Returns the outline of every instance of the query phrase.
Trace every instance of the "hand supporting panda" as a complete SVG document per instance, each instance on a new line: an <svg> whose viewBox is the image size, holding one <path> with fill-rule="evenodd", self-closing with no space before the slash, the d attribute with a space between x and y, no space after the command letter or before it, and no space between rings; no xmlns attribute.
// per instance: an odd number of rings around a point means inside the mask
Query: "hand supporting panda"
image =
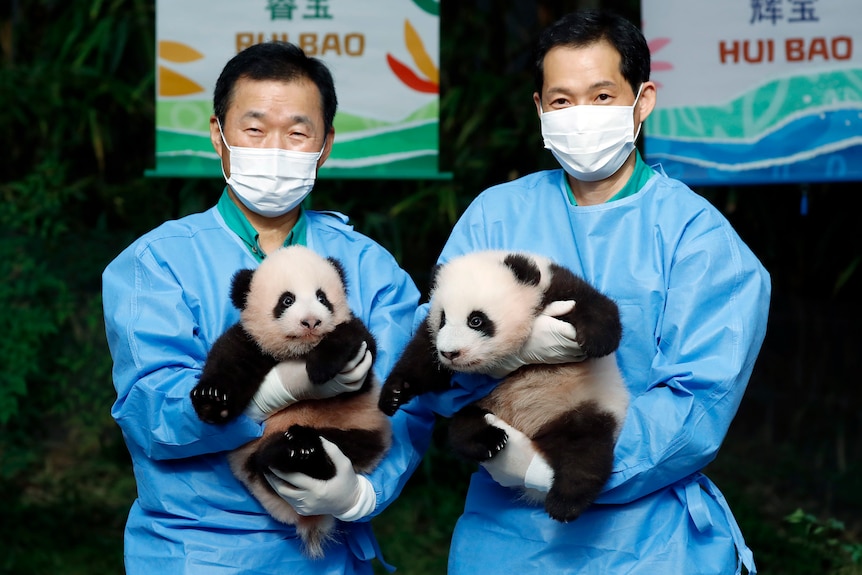
<svg viewBox="0 0 862 575"><path fill-rule="evenodd" d="M485 415L485 420L488 424L504 430L508 437L505 447L495 456L481 464L498 484L507 487L525 487L548 492L553 482L554 474L553 470L542 455L537 452L531 440L523 433L508 424L491 413Z"/></svg>
<svg viewBox="0 0 862 575"><path fill-rule="evenodd" d="M363 518L376 508L377 497L372 485L366 477L355 473L352 463L335 444L321 436L321 441L336 470L336 475L327 480L317 479L298 472L286 473L270 468L270 473L263 475L276 493L291 505L298 514L303 516L320 515L331 515L343 521L353 521Z"/></svg>
<svg viewBox="0 0 862 575"><path fill-rule="evenodd" d="M527 341L522 347L517 354L510 356L495 366L492 371L486 373L492 377L503 378L519 368L529 364L556 364L583 361L587 357L577 341L577 333L575 327L570 323L556 318L571 312L574 308L577 302L570 300L551 302L534 321L531 333Z"/></svg>
<svg viewBox="0 0 862 575"><path fill-rule="evenodd" d="M337 375L325 383L318 385L312 383L307 373L305 360L283 361L270 370L244 413L257 421L263 421L271 414L289 405L305 399L322 399L357 390L362 386L372 365L373 358L364 341L355 357L345 364Z"/></svg>

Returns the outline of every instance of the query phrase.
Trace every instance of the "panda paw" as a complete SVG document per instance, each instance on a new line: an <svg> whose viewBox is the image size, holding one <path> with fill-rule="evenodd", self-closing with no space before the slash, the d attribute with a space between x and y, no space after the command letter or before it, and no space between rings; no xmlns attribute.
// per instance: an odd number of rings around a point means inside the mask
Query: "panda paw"
<svg viewBox="0 0 862 575"><path fill-rule="evenodd" d="M562 523L567 523L576 520L590 504L591 500L581 493L565 493L556 486L552 486L545 499L544 503L546 511L552 519Z"/></svg>
<svg viewBox="0 0 862 575"><path fill-rule="evenodd" d="M463 456L474 461L481 462L489 460L501 452L505 447L508 441L508 435L504 430L497 427L488 425L477 432L470 441L462 445L460 450Z"/></svg>
<svg viewBox="0 0 862 575"><path fill-rule="evenodd" d="M194 408L199 418L206 423L215 424L220 424L225 423L236 416L232 408L229 394L212 386L196 386L191 393L191 400Z"/></svg>
<svg viewBox="0 0 862 575"><path fill-rule="evenodd" d="M385 382L381 389L378 401L378 407L386 415L391 416L395 414L400 406L408 402L411 397L410 393L410 383L398 377L390 375Z"/></svg>
<svg viewBox="0 0 862 575"><path fill-rule="evenodd" d="M294 472L302 473L316 479L327 480L335 476L336 470L334 465L324 448L317 430L299 425L293 425L276 440L270 442L257 454L257 462L260 467L274 469L278 471L287 473Z"/></svg>

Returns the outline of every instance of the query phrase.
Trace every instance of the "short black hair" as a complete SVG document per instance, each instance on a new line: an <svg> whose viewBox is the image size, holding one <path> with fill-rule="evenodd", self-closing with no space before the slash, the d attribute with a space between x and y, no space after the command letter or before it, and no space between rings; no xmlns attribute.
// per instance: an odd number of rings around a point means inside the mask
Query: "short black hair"
<svg viewBox="0 0 862 575"><path fill-rule="evenodd" d="M620 71L624 79L631 85L633 92L637 93L642 83L649 80L650 70L650 53L648 45L640 29L627 19L613 12L605 10L585 10L569 13L552 24L541 33L535 51L535 89L540 95L544 81L544 58L551 49L559 46L577 48L589 46L603 40L609 42L619 53L621 58Z"/></svg>
<svg viewBox="0 0 862 575"><path fill-rule="evenodd" d="M307 56L301 48L289 42L270 41L253 45L242 50L227 62L217 80L213 95L213 107L214 113L220 123L224 124L226 112L232 100L236 83L241 78L259 81L270 80L289 82L304 78L310 79L317 87L320 93L323 114L325 134L332 128L337 106L337 100L333 78L327 66L319 59Z"/></svg>

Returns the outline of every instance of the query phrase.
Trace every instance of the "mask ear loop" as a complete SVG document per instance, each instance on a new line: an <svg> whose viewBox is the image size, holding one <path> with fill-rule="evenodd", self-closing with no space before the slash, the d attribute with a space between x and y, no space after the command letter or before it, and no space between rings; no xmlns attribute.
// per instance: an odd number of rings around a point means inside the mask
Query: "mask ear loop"
<svg viewBox="0 0 862 575"><path fill-rule="evenodd" d="M226 140L224 136L223 130L219 119L217 117L217 124L219 128L220 134L222 141L229 151L231 151L231 146L227 144Z"/></svg>
<svg viewBox="0 0 862 575"><path fill-rule="evenodd" d="M634 110L637 105L644 86L645 82L642 82L637 92L635 101L632 106L632 115L634 112ZM638 137L642 127L643 122L639 122L636 132L634 136L633 142L637 142Z"/></svg>
<svg viewBox="0 0 862 575"><path fill-rule="evenodd" d="M222 141L230 153L231 147L228 145L224 136L222 127L219 119L217 117L217 124L219 128L220 134ZM224 162L220 157L220 167L223 177L229 185L230 181L224 170Z"/></svg>

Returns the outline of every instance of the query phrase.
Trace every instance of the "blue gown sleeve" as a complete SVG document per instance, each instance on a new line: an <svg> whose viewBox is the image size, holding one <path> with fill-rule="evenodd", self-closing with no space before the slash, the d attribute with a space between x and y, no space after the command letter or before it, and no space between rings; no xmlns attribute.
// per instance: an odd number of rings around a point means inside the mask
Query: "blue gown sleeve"
<svg viewBox="0 0 862 575"><path fill-rule="evenodd" d="M143 242L126 249L103 273L103 305L108 343L114 362L113 377L118 397L111 411L127 441L137 445L150 459L161 460L183 458L233 449L261 435L261 425L243 416L225 425L211 425L199 421L189 398L190 391L196 383L212 341L227 327L223 321L212 320L211 324L220 323L211 338L207 338L198 315L191 309L189 293L166 263L157 259ZM205 312L214 317L230 315L227 307Z"/></svg>
<svg viewBox="0 0 862 575"><path fill-rule="evenodd" d="M644 382L632 381L640 373L627 370L628 385L639 390L632 398L625 423L617 444L614 472L598 502L603 503L629 502L673 483L702 469L714 459L743 396L756 358L765 335L771 286L767 272L726 222L703 230L690 232L694 237L679 243L666 276L667 286L663 308L656 330L654 355Z"/></svg>

